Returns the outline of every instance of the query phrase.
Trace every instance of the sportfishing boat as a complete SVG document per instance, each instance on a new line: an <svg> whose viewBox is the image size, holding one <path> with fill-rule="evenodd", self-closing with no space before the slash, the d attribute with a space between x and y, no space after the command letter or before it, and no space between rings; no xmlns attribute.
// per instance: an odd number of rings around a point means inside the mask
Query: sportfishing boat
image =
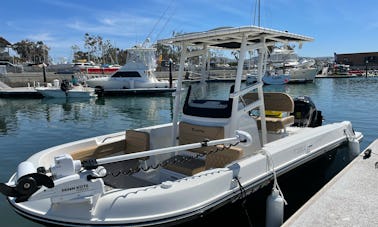
<svg viewBox="0 0 378 227"><path fill-rule="evenodd" d="M300 60L297 54L295 53L294 48L286 44L280 47L274 47L272 52L270 54L268 60L270 68L268 71L272 72L272 74L285 75L289 77L289 83L309 82L313 82L319 69L315 65L315 59L304 59Z"/></svg>
<svg viewBox="0 0 378 227"><path fill-rule="evenodd" d="M61 84L60 84L59 80L54 80L54 84L53 85L49 85L45 87L37 87L34 89L44 97L47 98L92 98L97 96L95 93L95 89L79 84L75 85L70 84L67 80L63 80Z"/></svg>
<svg viewBox="0 0 378 227"><path fill-rule="evenodd" d="M157 91L165 90L173 92L175 84L171 81L165 80L161 80L157 79L155 75L156 65L156 49L154 48L145 47L144 45L139 45L134 47L127 50L127 63L110 76L106 76L97 78L92 78L87 80L86 82L89 86L94 88L100 92L106 91L104 92L117 91L127 89L154 89Z"/></svg>
<svg viewBox="0 0 378 227"><path fill-rule="evenodd" d="M171 123L127 130L59 145L40 151L18 165L17 172L5 183L0 183L0 189L16 212L27 218L50 225L83 226L137 226L170 225L183 222L202 215L226 204L234 202L274 181L270 202L283 201L283 194L279 188L277 176L283 175L341 146L349 147L351 154L358 155L362 133L354 131L350 122L346 121L322 125L322 115L307 98L299 99L300 103L295 105L292 97L284 93L264 93L262 79L264 72L268 46L278 43L313 41L310 37L260 27L248 26L244 27L215 29L208 31L185 34L157 41L164 45L177 45L181 51L178 80L175 96L173 119ZM199 56L204 67L211 48L240 52L235 82L223 93L224 97L214 96L206 84L207 72L204 68L201 82L191 85L186 89L182 86L185 62L188 58ZM260 54L258 66L258 81L250 86L242 86L243 63L247 52L255 50ZM279 216L281 203L270 216ZM268 221L280 221L269 217Z"/></svg>

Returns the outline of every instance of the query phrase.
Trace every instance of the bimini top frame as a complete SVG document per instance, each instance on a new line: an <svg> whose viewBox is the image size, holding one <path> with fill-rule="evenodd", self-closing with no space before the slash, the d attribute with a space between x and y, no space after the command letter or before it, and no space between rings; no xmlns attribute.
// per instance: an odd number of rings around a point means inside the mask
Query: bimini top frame
<svg viewBox="0 0 378 227"><path fill-rule="evenodd" d="M176 146L176 140L178 116L181 98L182 82L185 61L188 57L201 56L203 61L202 68L204 73L205 61L208 57L208 49L212 48L236 50L240 50L234 91L229 97L233 99L231 119L231 131L235 131L237 125L238 115L245 111L249 111L258 107L261 112L265 112L263 96L262 81L262 76L265 72L267 53L267 47L275 45L277 43L289 43L294 42L299 43L299 47L304 42L313 40L312 38L292 33L253 26L247 26L237 28L227 27L219 28L203 32L188 33L167 39L159 40L158 43L168 45L175 45L181 47L180 65L178 77L173 120L173 128L172 143ZM247 51L252 51L256 49L259 54L258 67L258 82L254 85L241 90L241 82L244 62ZM239 97L255 89L258 91L259 100L251 104L240 110L238 108ZM266 126L265 117L262 113L262 140L264 145L266 142ZM188 49L194 49L192 52Z"/></svg>

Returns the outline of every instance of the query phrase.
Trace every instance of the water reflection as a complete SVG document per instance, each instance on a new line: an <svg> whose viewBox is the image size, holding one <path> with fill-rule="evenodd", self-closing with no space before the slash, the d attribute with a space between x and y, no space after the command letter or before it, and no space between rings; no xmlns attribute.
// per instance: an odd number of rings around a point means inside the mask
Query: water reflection
<svg viewBox="0 0 378 227"><path fill-rule="evenodd" d="M124 130L128 128L133 128L171 122L173 115L173 96L162 97L134 96L128 96L126 97L119 97L92 99L0 99L0 135L6 135L13 131L19 131L27 122L28 127L37 130L44 128L58 128L62 131L62 128L83 126L81 128L98 128L98 127L119 129Z"/></svg>
<svg viewBox="0 0 378 227"><path fill-rule="evenodd" d="M29 112L33 112L38 111L38 103L41 101L37 99L26 100L14 99L0 99L0 135L5 135L12 134L13 130L14 132L18 126L18 117L24 115L31 115L27 113Z"/></svg>

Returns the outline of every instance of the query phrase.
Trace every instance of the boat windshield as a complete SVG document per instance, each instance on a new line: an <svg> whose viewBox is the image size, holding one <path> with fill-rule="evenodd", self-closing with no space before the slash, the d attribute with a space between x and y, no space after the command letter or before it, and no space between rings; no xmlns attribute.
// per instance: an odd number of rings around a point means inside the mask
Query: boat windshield
<svg viewBox="0 0 378 227"><path fill-rule="evenodd" d="M202 83L197 84L193 84L189 86L183 109L183 113L187 115L195 116L200 117L223 118L227 118L231 116L232 103L232 99L229 99L230 93L233 89L233 86L222 86L221 90L207 89L213 86L212 84Z"/></svg>

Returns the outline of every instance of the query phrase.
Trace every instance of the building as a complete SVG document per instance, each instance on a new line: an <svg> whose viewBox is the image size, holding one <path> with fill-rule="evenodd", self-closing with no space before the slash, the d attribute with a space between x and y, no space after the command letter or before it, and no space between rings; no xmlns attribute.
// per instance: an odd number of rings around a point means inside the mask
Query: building
<svg viewBox="0 0 378 227"><path fill-rule="evenodd" d="M366 69L364 68L373 69L378 69L378 52L367 52L363 53L358 53L338 54L334 53L335 63L337 64L341 64L350 65L351 70L352 69Z"/></svg>

